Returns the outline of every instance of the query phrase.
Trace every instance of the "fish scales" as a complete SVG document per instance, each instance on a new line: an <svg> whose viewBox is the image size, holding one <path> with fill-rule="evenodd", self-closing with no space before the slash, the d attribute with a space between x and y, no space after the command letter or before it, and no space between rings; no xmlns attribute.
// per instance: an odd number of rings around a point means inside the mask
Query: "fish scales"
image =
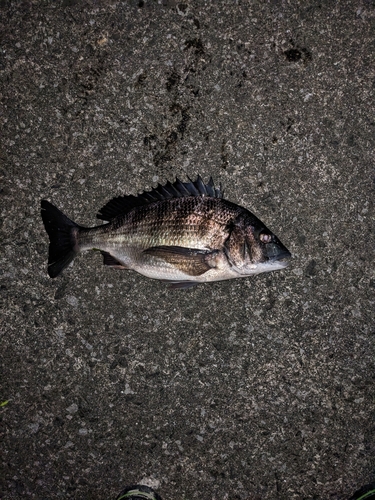
<svg viewBox="0 0 375 500"><path fill-rule="evenodd" d="M74 223L47 201L42 200L42 217L50 238L49 275L54 278L69 264L79 252L94 248L102 252L105 265L123 269L132 269L146 276L167 281L174 287L189 287L201 282L216 281L247 276L286 267L290 253L278 239L259 219L246 209L223 199L221 190L214 187L212 179L205 185L199 175L195 182L183 183L178 180L137 196L121 197L111 200L97 216L110 222L93 228L84 228Z"/></svg>
<svg viewBox="0 0 375 500"><path fill-rule="evenodd" d="M239 213L238 207L224 200L204 197L195 197L193 198L168 200L143 207L138 210L117 218L108 226L100 226L94 234L91 229L81 233L79 239L82 249L90 248L97 243L106 244L108 248L111 244L116 245L125 243L145 249L154 246L167 244L185 246L192 248L214 248L223 243L228 235L227 226L228 222Z"/></svg>

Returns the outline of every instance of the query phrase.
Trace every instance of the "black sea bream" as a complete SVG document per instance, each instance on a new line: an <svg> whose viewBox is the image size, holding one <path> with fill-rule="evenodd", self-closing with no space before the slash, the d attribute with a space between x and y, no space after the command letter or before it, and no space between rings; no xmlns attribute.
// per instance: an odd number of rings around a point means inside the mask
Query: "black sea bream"
<svg viewBox="0 0 375 500"><path fill-rule="evenodd" d="M285 268L291 254L279 240L259 219L246 209L223 199L222 189L215 187L212 178L205 185L199 175L196 181L168 183L137 196L123 196L112 199L100 211L97 217L109 223L91 228L81 227L72 221L48 201L41 200L42 218L50 239L48 267L48 275L54 279L74 258L79 252L91 249L101 250L104 260L104 264L119 269L130 269L148 277L169 282L173 288L186 288L201 283L237 278Z"/></svg>

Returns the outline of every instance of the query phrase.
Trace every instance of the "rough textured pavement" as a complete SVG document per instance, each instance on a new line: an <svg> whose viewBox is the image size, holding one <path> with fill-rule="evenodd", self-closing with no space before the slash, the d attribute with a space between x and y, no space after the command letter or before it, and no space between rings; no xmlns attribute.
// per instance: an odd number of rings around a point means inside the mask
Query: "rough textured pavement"
<svg viewBox="0 0 375 500"><path fill-rule="evenodd" d="M360 486L374 479L374 239L371 226L373 218L375 5L373 0L277 2L216 1L42 2L0 2L1 63L1 255L1 391L3 435L1 443L1 499L111 499L127 484L142 482L156 487L164 500L281 499L346 499ZM227 198L254 211L294 254L288 270L258 277L200 286L190 291L174 291L134 273L107 269L96 252L81 255L61 277L51 281L46 272L48 240L40 219L40 199L47 198L80 224L96 225L96 212L115 195L140 192L162 182L199 173L225 185Z"/></svg>

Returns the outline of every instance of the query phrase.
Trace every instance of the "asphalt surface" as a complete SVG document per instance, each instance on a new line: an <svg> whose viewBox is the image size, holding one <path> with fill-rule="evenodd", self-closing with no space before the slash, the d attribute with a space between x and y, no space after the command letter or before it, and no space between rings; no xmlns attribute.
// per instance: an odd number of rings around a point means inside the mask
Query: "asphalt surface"
<svg viewBox="0 0 375 500"><path fill-rule="evenodd" d="M12 2L0 1L1 79L0 209L1 213L1 410L3 435L1 441L1 499L112 499L127 484L142 483L155 487L164 500L346 499L358 488L374 479L374 295L373 176L375 135L374 70L375 5L373 0L284 2L204 1ZM294 254L288 269L252 278L200 286L190 291L170 291L164 284L133 273L105 268L97 252L83 254L55 281L46 275L48 240L40 216L40 199L47 198L80 224L96 225L95 213L113 196L140 192L178 176L185 179L198 173L223 184L227 198L254 211Z"/></svg>

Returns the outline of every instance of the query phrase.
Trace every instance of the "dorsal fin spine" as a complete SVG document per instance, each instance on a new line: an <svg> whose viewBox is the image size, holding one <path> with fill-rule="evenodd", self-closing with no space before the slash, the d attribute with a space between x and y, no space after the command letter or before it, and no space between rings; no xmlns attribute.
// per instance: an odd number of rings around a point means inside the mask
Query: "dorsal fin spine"
<svg viewBox="0 0 375 500"><path fill-rule="evenodd" d="M124 215L129 212L134 208L147 205L156 202L176 198L194 196L207 196L219 198L223 197L221 186L216 187L211 176L207 184L204 183L200 175L198 175L196 181L192 181L189 177L189 182L184 183L177 178L173 184L168 181L164 186L160 184L155 188L150 191L142 193L137 196L132 195L116 197L108 202L98 213L97 218L104 220L109 221L121 215Z"/></svg>

